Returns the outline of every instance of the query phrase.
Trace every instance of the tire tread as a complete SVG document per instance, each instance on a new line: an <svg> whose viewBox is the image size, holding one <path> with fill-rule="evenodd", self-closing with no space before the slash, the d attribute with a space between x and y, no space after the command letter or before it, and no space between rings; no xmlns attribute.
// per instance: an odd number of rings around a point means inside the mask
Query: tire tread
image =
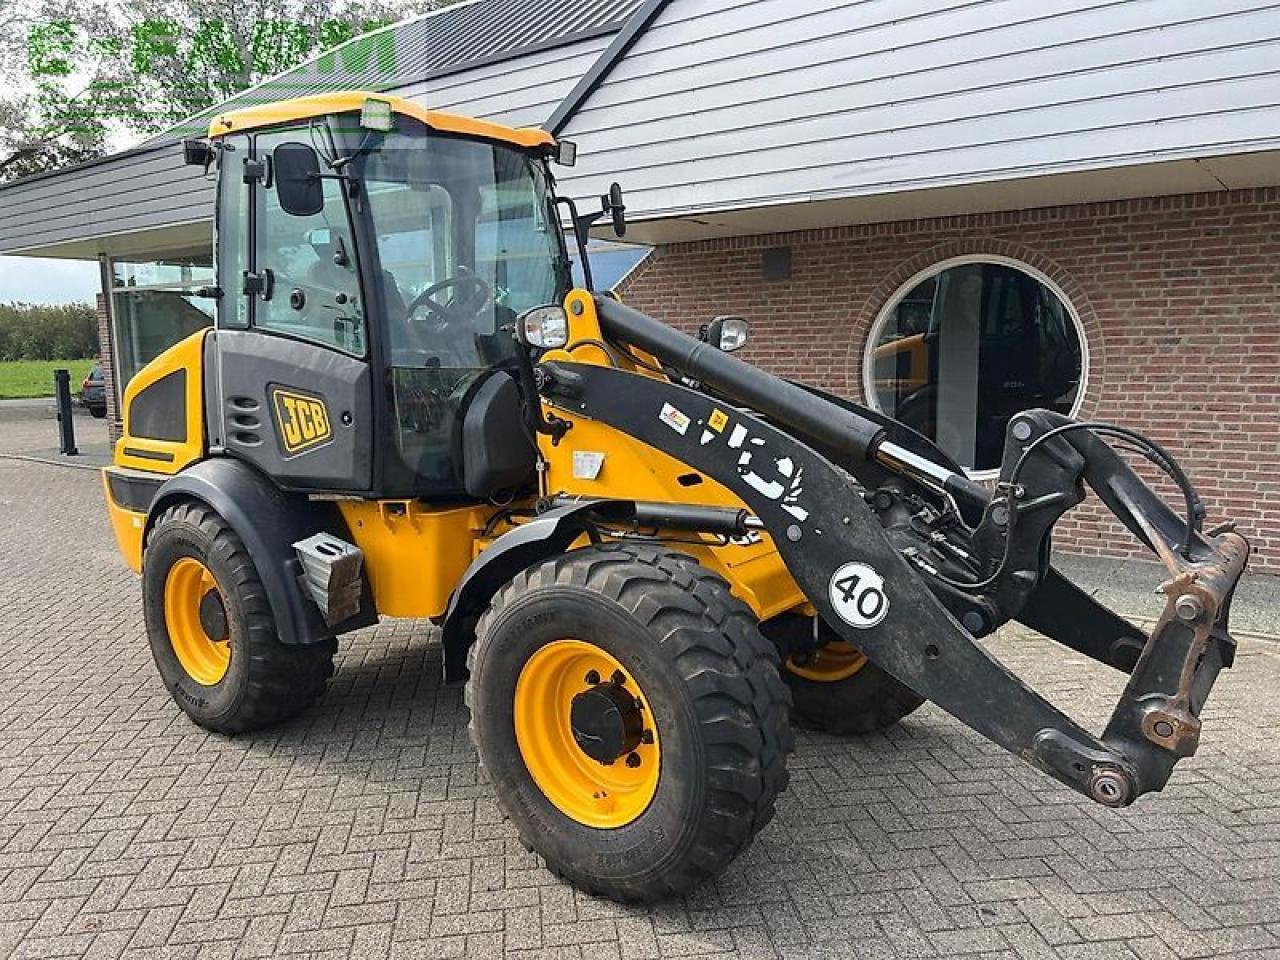
<svg viewBox="0 0 1280 960"><path fill-rule="evenodd" d="M235 594L245 613L246 635L240 648L249 651L248 679L234 714L212 720L191 715L195 722L215 732L232 735L259 730L289 719L311 706L323 693L334 672L335 639L305 646L287 646L279 640L274 618L260 578L244 544L232 528L213 509L197 501L180 501L163 511L147 537L147 548L163 529L179 523L197 528L209 539L210 551L229 567L233 581L224 588Z"/></svg>
<svg viewBox="0 0 1280 960"><path fill-rule="evenodd" d="M637 619L660 643L670 648L669 659L687 682L707 751L708 788L707 815L681 861L668 864L630 885L614 884L603 890L569 866L547 861L549 870L588 892L626 901L650 902L684 894L719 873L773 818L776 799L788 782L786 759L795 744L789 726L790 693L780 677L777 650L760 632L751 609L732 594L727 583L688 554L651 545L607 544L565 553L522 572L500 589L477 625L477 638L468 655L468 666L474 668L477 653L501 612L530 591L555 585L586 589L611 599ZM473 742L483 757L473 713L470 729ZM521 832L521 844L533 851L533 838ZM472 688L468 682L465 700L472 707Z"/></svg>

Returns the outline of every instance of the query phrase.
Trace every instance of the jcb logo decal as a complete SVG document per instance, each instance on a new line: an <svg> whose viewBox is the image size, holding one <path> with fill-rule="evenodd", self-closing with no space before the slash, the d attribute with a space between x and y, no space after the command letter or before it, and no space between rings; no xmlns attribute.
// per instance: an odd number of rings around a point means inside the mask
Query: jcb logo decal
<svg viewBox="0 0 1280 960"><path fill-rule="evenodd" d="M277 388L272 393L281 442L287 454L296 454L320 445L332 439L332 430L326 406L321 398Z"/></svg>

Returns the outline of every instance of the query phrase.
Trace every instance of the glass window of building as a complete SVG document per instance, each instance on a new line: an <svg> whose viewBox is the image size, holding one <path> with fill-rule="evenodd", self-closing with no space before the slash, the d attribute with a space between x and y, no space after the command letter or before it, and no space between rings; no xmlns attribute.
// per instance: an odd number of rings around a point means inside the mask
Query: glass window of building
<svg viewBox="0 0 1280 960"><path fill-rule="evenodd" d="M872 333L865 362L866 393L874 407L925 434L967 470L979 472L999 469L1006 428L1011 418L1024 409L1045 408L1069 415L1076 413L1085 378L1086 360L1080 324L1062 293L1044 277L1014 262L984 261L949 261L912 280L891 299Z"/></svg>
<svg viewBox="0 0 1280 960"><path fill-rule="evenodd" d="M112 293L113 340L117 366L117 383L119 391L148 363L165 350L191 334L212 324L215 300L195 296L198 289L214 285L214 270L211 252L142 261L112 261L111 266L113 288Z"/></svg>

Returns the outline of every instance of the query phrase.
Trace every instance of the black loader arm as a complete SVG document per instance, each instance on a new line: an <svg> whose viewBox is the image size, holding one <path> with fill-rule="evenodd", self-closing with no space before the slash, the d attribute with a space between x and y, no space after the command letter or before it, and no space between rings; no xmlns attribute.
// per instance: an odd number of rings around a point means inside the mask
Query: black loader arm
<svg viewBox="0 0 1280 960"><path fill-rule="evenodd" d="M659 323L630 311L610 317L617 304L601 304L602 323L610 337L634 343L763 414L748 413L706 393L626 371L582 364L543 364L544 393L552 403L615 427L708 475L740 496L771 536L795 580L829 626L878 665L983 735L1099 803L1117 807L1164 786L1176 761L1196 749L1201 707L1220 669L1231 664L1234 645L1226 631L1230 599L1248 556L1247 542L1233 532L1207 538L1170 511L1096 434L1046 410L1020 415L1010 427L1003 478L992 498L947 469L901 453L903 475L921 481L943 499L986 498L977 527L961 525L967 574L945 574L884 521L880 503L884 490L870 490L835 460L865 456L897 468L895 453L880 451L885 434L870 421L843 442L837 433L847 410L828 403L829 414L810 428L808 400L797 400L780 379L760 390L764 373L723 354L705 361L669 348ZM1056 520L1082 498L1085 481L1170 567L1167 610L1149 638L1089 599L1077 624L1067 607L1083 596L1048 565L1048 537ZM1131 674L1129 684L1102 736L1092 734L1037 694L974 640L1019 615L1058 641ZM735 364L752 372L739 384ZM1089 626L1108 635L1090 636Z"/></svg>

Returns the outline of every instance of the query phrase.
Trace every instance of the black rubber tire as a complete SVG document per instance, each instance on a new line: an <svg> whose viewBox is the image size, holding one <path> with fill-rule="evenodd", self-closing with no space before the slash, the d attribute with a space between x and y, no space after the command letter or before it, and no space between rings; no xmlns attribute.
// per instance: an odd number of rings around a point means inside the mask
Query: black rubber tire
<svg viewBox="0 0 1280 960"><path fill-rule="evenodd" d="M654 901L685 893L719 873L773 817L775 799L787 784L786 757L793 748L786 688L779 678L776 650L760 633L750 608L732 595L726 583L687 555L648 545L612 544L572 551L521 573L500 591L480 621L469 659L471 674L466 693L472 737L499 802L515 826L524 845L542 856L550 869L584 891L622 901ZM616 829L598 829L581 824L556 808L533 782L520 753L514 726L514 686L528 658L546 643L567 637L589 640L619 659L643 690L658 723L663 762L655 797L640 817Z"/></svg>
<svg viewBox="0 0 1280 960"><path fill-rule="evenodd" d="M94 405L87 407L92 417L96 419L104 419L107 415L107 409L105 405Z"/></svg>
<svg viewBox="0 0 1280 960"><path fill-rule="evenodd" d="M259 730L296 715L317 701L333 672L336 639L305 646L287 646L279 641L267 597L251 558L239 537L215 511L200 502L184 501L167 508L156 521L147 538L143 560L142 585L145 618L152 654L163 681L178 705L198 726L227 735ZM170 641L164 613L164 589L170 568L182 557L191 557L203 563L215 579L226 611L232 655L226 676L214 686L198 685L180 664Z"/></svg>
<svg viewBox="0 0 1280 960"><path fill-rule="evenodd" d="M801 677L783 665L782 676L792 695L792 718L799 727L835 735L863 735L882 731L892 726L921 706L926 700L873 663L867 662L856 673L842 680L823 682Z"/></svg>

